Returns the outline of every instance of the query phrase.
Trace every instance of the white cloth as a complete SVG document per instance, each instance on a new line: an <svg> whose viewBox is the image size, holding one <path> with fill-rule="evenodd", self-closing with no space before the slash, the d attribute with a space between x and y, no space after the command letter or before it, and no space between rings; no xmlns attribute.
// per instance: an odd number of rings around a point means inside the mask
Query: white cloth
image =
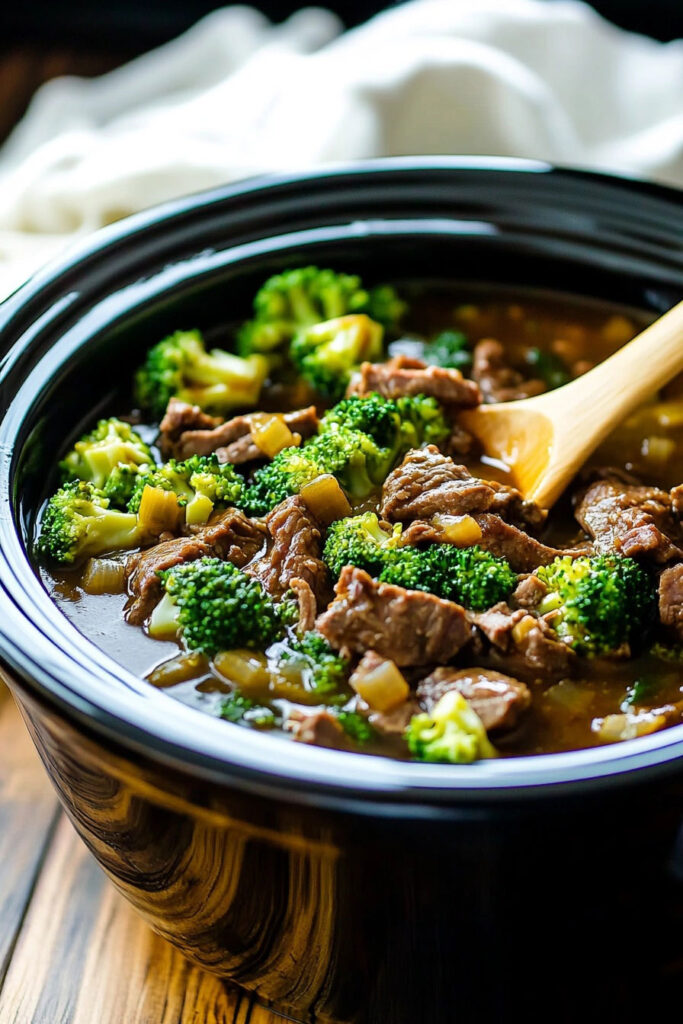
<svg viewBox="0 0 683 1024"><path fill-rule="evenodd" d="M251 8L231 7L214 12L178 39L98 79L61 78L43 86L0 153L0 296L68 240L159 201L261 171L315 167L326 162L395 154L452 153L527 156L575 166L623 171L683 186L683 41L663 44L615 29L586 5L571 0L411 0L342 35L337 17L321 9L305 9L277 27Z"/></svg>

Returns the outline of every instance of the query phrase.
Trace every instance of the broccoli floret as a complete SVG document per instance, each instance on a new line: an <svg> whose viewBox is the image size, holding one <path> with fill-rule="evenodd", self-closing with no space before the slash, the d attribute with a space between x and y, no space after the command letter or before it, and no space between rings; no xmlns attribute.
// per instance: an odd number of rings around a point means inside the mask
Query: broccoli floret
<svg viewBox="0 0 683 1024"><path fill-rule="evenodd" d="M553 617L548 620L559 637L580 655L593 656L615 652L626 645L642 643L653 621L656 609L656 595L653 583L647 573L632 559L615 555L572 557L567 556L556 558L550 565L536 569L536 575L545 583L549 590L538 606L539 614L553 613Z"/></svg>
<svg viewBox="0 0 683 1024"><path fill-rule="evenodd" d="M412 717L405 734L410 752L416 759L429 762L470 763L481 758L496 757L496 752L489 740L480 718L461 694L453 690L443 695L430 713L420 713Z"/></svg>
<svg viewBox="0 0 683 1024"><path fill-rule="evenodd" d="M422 548L406 546L397 548L387 554L378 580L411 589L426 591L442 598L454 601L473 611L482 611L507 598L517 584L517 577L505 559L493 555L477 546L462 549L450 544L435 544Z"/></svg>
<svg viewBox="0 0 683 1024"><path fill-rule="evenodd" d="M113 417L100 420L93 431L83 436L60 463L60 468L64 482L80 479L92 483L94 487L100 490L104 489L112 504L125 507L125 491L131 487L134 476L141 469L154 465L154 458L150 449L128 423Z"/></svg>
<svg viewBox="0 0 683 1024"><path fill-rule="evenodd" d="M193 456L182 463L172 459L153 471L139 474L135 482L128 505L128 511L138 512L144 488L148 486L176 493L179 507L186 507L187 522L204 523L213 509L240 505L244 491L244 480L230 463L220 464L216 454L206 456Z"/></svg>
<svg viewBox="0 0 683 1024"><path fill-rule="evenodd" d="M356 313L364 313L388 327L395 325L402 314L404 305L391 287L385 286L369 291L363 288L359 277L310 266L286 271L271 278L261 287L254 300L254 318L243 325L238 334L238 349L243 356L256 352L270 353L290 342L299 331L317 323Z"/></svg>
<svg viewBox="0 0 683 1024"><path fill-rule="evenodd" d="M222 414L237 407L253 406L257 401L268 370L267 362L262 356L253 355L243 358L219 349L206 350L201 333L196 331L177 331L148 350L146 361L137 372L135 379L135 397L140 407L160 417L172 396Z"/></svg>
<svg viewBox="0 0 683 1024"><path fill-rule="evenodd" d="M358 712L342 710L336 713L337 719L347 735L359 744L366 744L375 739L377 735L376 731L365 716Z"/></svg>
<svg viewBox="0 0 683 1024"><path fill-rule="evenodd" d="M152 465L143 465L137 466L121 464L113 469L102 488L102 492L109 500L110 506L121 509L127 509L141 474L152 471Z"/></svg>
<svg viewBox="0 0 683 1024"><path fill-rule="evenodd" d="M440 444L449 434L450 430L442 408L434 398L425 396L405 396L392 401L376 393L365 396L352 396L341 401L325 414L321 422L320 432L328 432L344 427L363 432L371 436L377 445L390 450L394 461L411 449L429 443Z"/></svg>
<svg viewBox="0 0 683 1024"><path fill-rule="evenodd" d="M683 644L675 644L671 645L660 642L656 642L650 649L650 654L660 660L674 664L683 662Z"/></svg>
<svg viewBox="0 0 683 1024"><path fill-rule="evenodd" d="M291 343L290 356L301 376L308 384L325 397L337 399L343 395L353 372L364 360L379 360L383 353L383 326L364 314L353 314L315 324L298 332Z"/></svg>
<svg viewBox="0 0 683 1024"><path fill-rule="evenodd" d="M90 482L77 480L64 484L50 499L42 519L38 548L41 553L65 564L71 564L83 558L136 547L143 541L143 534L136 515L110 508L109 499Z"/></svg>
<svg viewBox="0 0 683 1024"><path fill-rule="evenodd" d="M276 714L270 707L258 704L243 695L236 689L221 702L219 713L221 718L236 724L244 724L259 728L272 728L276 723Z"/></svg>
<svg viewBox="0 0 683 1024"><path fill-rule="evenodd" d="M257 470L245 492L244 506L248 514L259 516L267 514L274 507L289 496L299 493L304 486L326 471L320 468L314 453L306 448L290 447L282 450L268 463Z"/></svg>
<svg viewBox="0 0 683 1024"><path fill-rule="evenodd" d="M350 663L332 649L324 637L315 631L311 631L288 643L288 648L281 653L280 661L294 666L300 671L304 687L314 693L327 696L340 693L350 673Z"/></svg>
<svg viewBox="0 0 683 1024"><path fill-rule="evenodd" d="M397 551L402 529L399 523L390 529L383 530L375 513L367 512L359 515L335 521L329 527L322 557L335 577L339 576L345 565L353 565L375 576L381 571L385 564L388 552Z"/></svg>
<svg viewBox="0 0 683 1024"><path fill-rule="evenodd" d="M444 330L432 340L424 345L423 352L424 360L431 365L447 368L456 368L463 372L472 366L472 354L468 339L462 332L454 330Z"/></svg>
<svg viewBox="0 0 683 1024"><path fill-rule="evenodd" d="M542 350L536 347L532 347L525 352L525 361L532 369L536 376L545 382L550 390L563 386L572 379L563 361L552 352Z"/></svg>
<svg viewBox="0 0 683 1024"><path fill-rule="evenodd" d="M288 617L290 612L289 604L283 603L285 612L268 597L260 582L237 569L232 563L211 557L205 557L158 573L165 592L177 608L177 623L185 646L191 650L199 650L210 656L219 651L245 647L262 650L284 634L283 617Z"/></svg>

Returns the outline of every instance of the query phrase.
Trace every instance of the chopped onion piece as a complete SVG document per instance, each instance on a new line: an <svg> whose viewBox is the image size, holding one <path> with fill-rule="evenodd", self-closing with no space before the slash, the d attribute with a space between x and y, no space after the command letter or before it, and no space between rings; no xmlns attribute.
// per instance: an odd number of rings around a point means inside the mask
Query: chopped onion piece
<svg viewBox="0 0 683 1024"><path fill-rule="evenodd" d="M220 651L213 660L212 666L216 673L246 692L267 687L270 680L270 675L265 656L259 652L246 649L238 649L229 651Z"/></svg>
<svg viewBox="0 0 683 1024"><path fill-rule="evenodd" d="M86 593L94 595L109 594L120 594L124 592L125 580L125 566L124 562L112 559L96 558L91 558L87 564L81 580L81 586Z"/></svg>
<svg viewBox="0 0 683 1024"><path fill-rule="evenodd" d="M200 494L196 494L188 503L185 509L185 517L187 525L201 525L206 523L213 510L213 503L208 496Z"/></svg>
<svg viewBox="0 0 683 1024"><path fill-rule="evenodd" d="M208 665L206 657L199 652L184 652L157 666L147 677L148 681L159 688L169 687L188 680L200 677L208 672Z"/></svg>
<svg viewBox="0 0 683 1024"><path fill-rule="evenodd" d="M467 515L457 516L442 514L438 514L433 517L432 522L440 531L445 541L459 547L468 547L474 545L481 539L482 533L480 526L472 516Z"/></svg>
<svg viewBox="0 0 683 1024"><path fill-rule="evenodd" d="M382 712L390 710L406 700L410 692L408 684L399 669L393 661L388 659L381 659L378 664L374 661L373 667L364 669L362 661L357 670L351 676L349 681L351 686L372 710Z"/></svg>
<svg viewBox="0 0 683 1024"><path fill-rule="evenodd" d="M284 448L293 446L301 442L301 437L292 433L281 414L256 414L250 417L252 439L258 448L266 455L271 458L280 452Z"/></svg>
<svg viewBox="0 0 683 1024"><path fill-rule="evenodd" d="M660 708L654 710L635 713L615 714L593 719L591 726L592 731L604 742L616 742L631 739L650 734L663 728L667 725L667 716L666 711L671 709Z"/></svg>
<svg viewBox="0 0 683 1024"><path fill-rule="evenodd" d="M330 474L325 474L316 478L302 488L300 493L302 498L310 510L323 525L327 525L336 520L350 516L352 512L349 502L341 487L335 477Z"/></svg>
<svg viewBox="0 0 683 1024"><path fill-rule="evenodd" d="M138 515L140 526L155 534L168 530L174 531L178 525L181 511L178 503L176 494L172 491L167 491L157 487L146 485L142 493Z"/></svg>

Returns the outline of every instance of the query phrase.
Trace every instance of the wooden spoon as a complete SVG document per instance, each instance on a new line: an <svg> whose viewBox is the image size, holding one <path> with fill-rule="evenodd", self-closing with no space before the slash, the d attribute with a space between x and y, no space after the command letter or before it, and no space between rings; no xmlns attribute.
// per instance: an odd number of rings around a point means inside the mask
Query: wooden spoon
<svg viewBox="0 0 683 1024"><path fill-rule="evenodd" d="M599 444L635 409L683 370L683 305L682 301L617 352L584 375L553 391L525 400L487 405L459 414L459 422L480 441L485 452L508 465L521 492L545 508L552 506L582 465Z"/></svg>

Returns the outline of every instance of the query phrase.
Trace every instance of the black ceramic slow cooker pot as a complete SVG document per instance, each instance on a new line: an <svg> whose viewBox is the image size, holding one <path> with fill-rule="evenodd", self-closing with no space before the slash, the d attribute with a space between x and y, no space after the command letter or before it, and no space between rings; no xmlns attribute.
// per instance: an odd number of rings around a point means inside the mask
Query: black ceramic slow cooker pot
<svg viewBox="0 0 683 1024"><path fill-rule="evenodd" d="M543 164L488 159L410 158L243 183L165 205L105 230L36 276L0 307L2 421L0 425L0 657L32 736L71 821L112 880L153 927L197 963L255 992L261 1000L301 1021L395 1024L500 1021L519 1011L528 1019L628 1019L673 988L683 953L683 858L677 844L683 816L683 726L613 746L533 758L500 759L468 766L426 765L314 748L239 728L192 710L129 674L77 631L52 603L30 563L31 525L62 445L127 382L145 347L180 325L205 327L245 314L257 284L280 267L314 262L359 272L367 279L452 279L540 287L619 302L657 314L683 297L683 203L679 193L635 182L553 169Z"/></svg>

